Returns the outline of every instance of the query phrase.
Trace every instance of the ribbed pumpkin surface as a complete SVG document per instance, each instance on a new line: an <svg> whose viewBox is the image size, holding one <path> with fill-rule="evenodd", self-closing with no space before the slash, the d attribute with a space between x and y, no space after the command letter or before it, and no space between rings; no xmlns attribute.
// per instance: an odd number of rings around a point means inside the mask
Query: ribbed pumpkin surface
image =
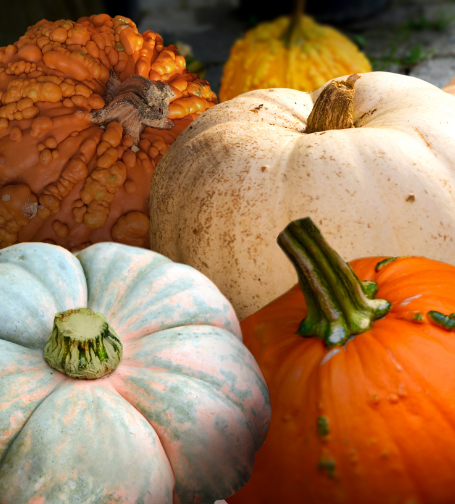
<svg viewBox="0 0 455 504"><path fill-rule="evenodd" d="M320 87L330 79L344 75L371 71L371 67L365 55L358 50L356 46L338 31L328 26L318 24L309 16L302 16L300 29L301 33L301 40L287 48L281 40L290 22L289 17L282 17L272 22L262 23L246 33L244 38L235 42L224 68L219 97L222 102L251 90L271 88L290 88L302 91L312 91Z"/></svg>
<svg viewBox="0 0 455 504"><path fill-rule="evenodd" d="M160 255L146 250L113 243L97 244L74 256L63 248L41 243L24 243L0 251L0 503L5 504L109 503L128 504L209 504L240 489L251 473L254 457L266 434L270 417L267 388L254 358L242 343L238 322L231 306L212 282L192 268L174 263ZM75 380L49 367L43 357L43 348L51 333L54 313L81 307L104 314L123 342L123 356L116 370L100 379Z"/></svg>
<svg viewBox="0 0 455 504"><path fill-rule="evenodd" d="M455 340L454 333L432 323L427 314L431 309L449 315L455 311L455 267L419 257L400 258L375 271L375 266L383 257L354 260L350 263L360 279L376 281L379 289L375 297L393 303L388 315L374 322L371 329L354 337L341 347L328 351L322 339L301 337L295 332L308 311L299 285L243 321L241 325L245 343L257 360L269 386L272 408L272 422L266 441L258 453L252 477L244 488L229 500L229 504L262 504L270 502L293 502L313 504L451 504L455 498L454 476L455 468Z"/></svg>

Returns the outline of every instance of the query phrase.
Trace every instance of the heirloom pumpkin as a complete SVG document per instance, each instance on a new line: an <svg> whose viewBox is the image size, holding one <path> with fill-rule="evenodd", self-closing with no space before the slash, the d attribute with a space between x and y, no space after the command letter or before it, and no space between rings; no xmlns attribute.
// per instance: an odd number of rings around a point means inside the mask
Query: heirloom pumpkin
<svg viewBox="0 0 455 504"><path fill-rule="evenodd" d="M116 241L131 245L148 247L148 230L149 224L148 195L151 177L156 164L181 131L196 117L218 101L206 81L187 71L185 60L173 45L164 48L162 37L149 30L141 34L131 20L120 16L112 17L102 14L81 18L76 22L61 19L53 23L43 20L30 27L20 40L0 50L0 248L22 241L48 241L76 251L98 241Z"/></svg>
<svg viewBox="0 0 455 504"><path fill-rule="evenodd" d="M302 91L313 91L320 87L330 79L351 73L371 72L371 66L366 56L347 38L332 27L318 24L311 17L303 15L303 0L297 0L295 10L292 17L281 17L273 21L261 23L247 32L243 38L236 41L231 50L229 58L224 66L219 95L221 103L248 91L269 88L290 88Z"/></svg>
<svg viewBox="0 0 455 504"><path fill-rule="evenodd" d="M455 264L455 101L452 96L419 79L385 72L371 72L357 77L337 79L311 94L288 89L275 89L252 91L215 107L196 120L177 140L160 162L151 183L151 248L174 260L191 265L211 278L232 303L240 319L246 317L290 288L294 282L294 271L275 243L275 238L289 221L303 215L312 215L343 256L349 258L380 254L406 255L418 253L437 260Z"/></svg>
<svg viewBox="0 0 455 504"><path fill-rule="evenodd" d="M291 223L279 236L279 243L297 269L299 284L241 323L245 343L256 358L268 384L272 408L272 421L266 441L258 453L252 477L242 490L228 500L229 504L260 504L276 502L294 502L314 504L411 504L452 504L455 494L453 476L455 469L455 375L453 363L455 356L455 267L421 257L373 257L355 260L348 264L330 247L309 218Z"/></svg>
<svg viewBox="0 0 455 504"><path fill-rule="evenodd" d="M0 255L0 498L1 504L64 503L182 504L207 503L231 495L245 484L252 470L255 453L265 438L270 420L270 408L267 388L256 362L242 342L238 321L232 307L210 280L188 266L177 264L151 251L114 243L100 243L87 248L76 256L61 247L42 243L23 243L1 250Z"/></svg>

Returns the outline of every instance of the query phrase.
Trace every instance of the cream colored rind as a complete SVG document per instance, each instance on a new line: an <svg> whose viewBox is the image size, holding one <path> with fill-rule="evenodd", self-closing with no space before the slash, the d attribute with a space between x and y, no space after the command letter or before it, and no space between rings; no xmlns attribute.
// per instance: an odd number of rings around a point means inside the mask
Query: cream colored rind
<svg viewBox="0 0 455 504"><path fill-rule="evenodd" d="M195 267L213 280L234 306L241 320L286 291L297 281L294 270L276 243L277 234L292 220L308 216L312 218L333 246L345 260L374 255L419 255L455 264L455 99L434 86L415 78L382 72L366 73L357 81L354 103L354 128L310 134L303 133L308 115L322 88L311 93L282 89L252 91L217 106L206 112L184 131L159 163L152 180L150 203L151 224L150 231L152 249L172 259Z"/></svg>

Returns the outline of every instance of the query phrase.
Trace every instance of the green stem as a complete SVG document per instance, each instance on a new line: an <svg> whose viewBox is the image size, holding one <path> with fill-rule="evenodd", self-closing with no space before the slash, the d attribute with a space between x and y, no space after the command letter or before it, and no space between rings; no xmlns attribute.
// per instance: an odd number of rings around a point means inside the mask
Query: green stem
<svg viewBox="0 0 455 504"><path fill-rule="evenodd" d="M90 379L99 378L115 370L119 363L123 352L123 346L117 334L101 313L94 312L87 308L79 308L55 314L53 331L44 349L44 358L51 367L73 378Z"/></svg>
<svg viewBox="0 0 455 504"><path fill-rule="evenodd" d="M352 336L367 331L375 320L382 317L389 311L391 304L385 300L373 298L376 288L373 281L361 282L350 266L328 244L310 218L304 218L290 223L279 235L277 241L296 269L301 287L308 309L307 315L298 328L298 334L308 337L316 336L323 339L329 348L342 345Z"/></svg>
<svg viewBox="0 0 455 504"><path fill-rule="evenodd" d="M294 0L294 9L290 19L290 23L283 34L281 39L284 46L288 49L293 45L301 44L304 40L304 36L301 27L301 19L305 12L306 0Z"/></svg>

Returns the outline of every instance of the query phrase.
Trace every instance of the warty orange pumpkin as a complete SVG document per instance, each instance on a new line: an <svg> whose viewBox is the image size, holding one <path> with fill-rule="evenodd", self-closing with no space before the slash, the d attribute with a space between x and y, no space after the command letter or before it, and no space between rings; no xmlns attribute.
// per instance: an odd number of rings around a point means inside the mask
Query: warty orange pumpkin
<svg viewBox="0 0 455 504"><path fill-rule="evenodd" d="M455 375L453 363L455 356L455 267L422 257L371 257L346 263L328 245L310 219L293 221L279 236L280 245L296 267L300 284L241 322L244 341L257 360L268 384L272 408L272 422L266 441L258 453L252 477L240 491L228 500L229 504L261 504L281 502L293 502L313 504L452 504L455 499Z"/></svg>
<svg viewBox="0 0 455 504"><path fill-rule="evenodd" d="M192 120L217 102L208 82L187 71L185 61L173 44L165 48L161 36L149 30L141 35L132 21L124 17L101 14L82 18L77 21L60 20L53 23L43 20L30 27L18 41L0 50L0 248L22 241L43 241L57 244L75 251L100 241L116 241L131 245L147 247L149 222L148 193L153 170L170 145Z"/></svg>

